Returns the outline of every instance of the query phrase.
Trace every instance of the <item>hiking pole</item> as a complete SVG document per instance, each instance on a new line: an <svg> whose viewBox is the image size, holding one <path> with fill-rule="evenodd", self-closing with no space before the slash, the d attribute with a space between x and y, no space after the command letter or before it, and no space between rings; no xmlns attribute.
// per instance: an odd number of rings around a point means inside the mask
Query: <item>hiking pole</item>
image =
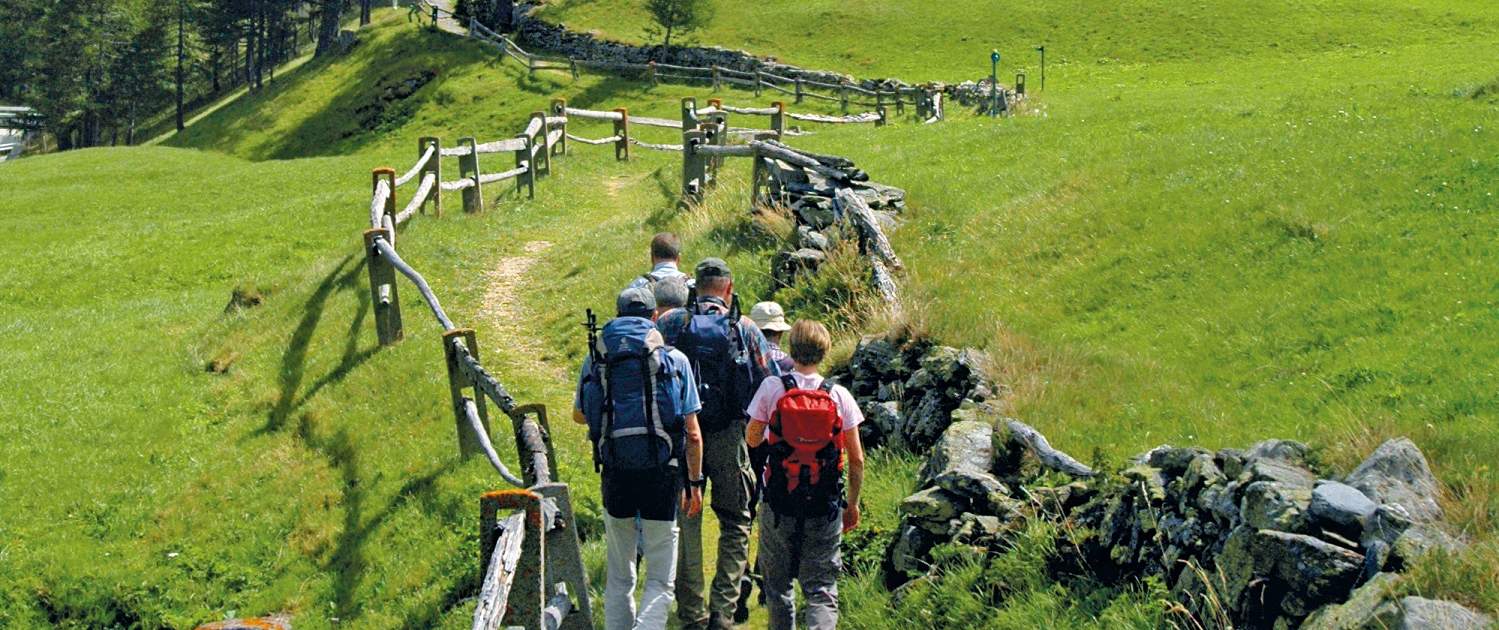
<svg viewBox="0 0 1499 630"><path fill-rule="evenodd" d="M599 330L595 313L590 309L586 309L586 319L583 325L588 331L588 354L591 364L590 369L596 372L600 367L600 362L604 360L598 349L598 334ZM590 440L594 446L592 450L593 461L596 473L600 472L602 467L598 446L601 435L597 434L592 422L589 422L589 428ZM587 405L580 405L583 409L587 409ZM579 403L583 403L581 396L581 390Z"/></svg>

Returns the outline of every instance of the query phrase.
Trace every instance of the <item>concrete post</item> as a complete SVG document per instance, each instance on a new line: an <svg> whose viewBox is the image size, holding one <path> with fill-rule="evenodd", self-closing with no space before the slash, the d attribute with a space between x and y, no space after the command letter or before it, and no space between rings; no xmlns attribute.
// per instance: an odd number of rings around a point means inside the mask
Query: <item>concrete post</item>
<svg viewBox="0 0 1499 630"><path fill-rule="evenodd" d="M591 604L589 600L587 576L581 555L581 546L575 524L575 517L568 486L562 483L549 483L536 486L532 489L546 499L551 499L557 510L557 516L566 526L552 529L546 534L545 561L547 576L548 600L556 594L552 586L559 582L566 583L569 593L577 594L573 612L564 618L560 630L593 630Z"/></svg>
<svg viewBox="0 0 1499 630"><path fill-rule="evenodd" d="M682 204L694 204L701 203L705 189L705 157L696 151L696 147L706 143L706 135L699 129L684 130L683 137L683 185Z"/></svg>
<svg viewBox="0 0 1499 630"><path fill-rule="evenodd" d="M421 137L418 142L418 159L424 156L429 146L434 151L431 159L422 167L417 184L429 174L433 175L435 183L421 207L422 211L425 212L429 201L433 209L434 215L440 217L442 210L440 193L442 188L435 184L441 181L441 149L439 140L435 137Z"/></svg>
<svg viewBox="0 0 1499 630"><path fill-rule="evenodd" d="M803 79L799 76L795 78L794 89L794 97L795 95L794 103L799 104L803 102Z"/></svg>
<svg viewBox="0 0 1499 630"><path fill-rule="evenodd" d="M458 146L468 146L469 152L459 158L460 178L472 179L473 185L461 191L464 211L468 213L480 212L484 210L484 197L482 193L482 186L479 181L480 174L476 149L476 140L472 136L458 139Z"/></svg>
<svg viewBox="0 0 1499 630"><path fill-rule="evenodd" d="M696 127L701 123L696 112L696 103L694 97L683 97L681 100L680 116L683 130Z"/></svg>
<svg viewBox="0 0 1499 630"><path fill-rule="evenodd" d="M761 95L762 85L762 76L761 71L757 68L754 73L754 95L758 97Z"/></svg>
<svg viewBox="0 0 1499 630"><path fill-rule="evenodd" d="M613 110L621 115L620 120L614 121L614 135L619 138L615 143L615 147L616 159L620 161L627 161L630 156L629 125L629 118L627 108L617 108Z"/></svg>
<svg viewBox="0 0 1499 630"><path fill-rule="evenodd" d="M455 347L454 340L462 340L470 355L479 360L479 351L474 331L470 329L457 329L444 332L442 339L449 381L452 408L454 413L460 457L465 458L484 452L468 421L465 402L470 392L476 406L481 424L488 435L490 428L486 398L477 388L461 367Z"/></svg>
<svg viewBox="0 0 1499 630"><path fill-rule="evenodd" d="M367 265L378 339L381 346L389 346L401 340L403 336L398 290L395 280L395 269L388 260L381 256L374 242L376 238L382 238L389 242L391 237L389 230L378 228L368 230L363 233L364 246L367 257Z"/></svg>
<svg viewBox="0 0 1499 630"><path fill-rule="evenodd" d="M657 65L655 61L650 61L648 64L649 80L652 86L660 85L657 74Z"/></svg>

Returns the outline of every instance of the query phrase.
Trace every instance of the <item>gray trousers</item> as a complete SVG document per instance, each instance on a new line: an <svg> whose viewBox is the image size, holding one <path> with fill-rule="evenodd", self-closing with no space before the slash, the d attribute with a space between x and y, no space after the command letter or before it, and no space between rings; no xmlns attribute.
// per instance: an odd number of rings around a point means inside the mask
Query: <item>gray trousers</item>
<svg viewBox="0 0 1499 630"><path fill-rule="evenodd" d="M701 533L702 515L691 519L679 510L678 523L681 532L676 587L677 617L688 627L707 623L711 613L716 613L722 623L730 623L737 605L740 583L747 571L749 538L752 524L749 503L753 480L744 439L745 422L739 421L720 431L704 432L703 470L708 482L705 498L718 519L720 530L716 571L709 594L704 595L703 548Z"/></svg>
<svg viewBox="0 0 1499 630"><path fill-rule="evenodd" d="M674 521L639 520L634 518L616 518L605 514L605 525L607 544L607 578L605 592L605 630L664 630L672 602L676 564L677 528ZM643 555L646 563L646 576L640 608L637 612L634 596L637 579L637 551Z"/></svg>
<svg viewBox="0 0 1499 630"><path fill-rule="evenodd" d="M800 583L806 605L804 624L809 630L833 630L837 627L838 615L837 579L841 572L841 542L842 514L841 510L832 518L816 517L805 519L799 545L796 534L797 518L777 515L763 501L759 507L760 542L759 563L763 576L770 630L793 630L797 628L793 579ZM793 559L799 559L798 566L792 566Z"/></svg>

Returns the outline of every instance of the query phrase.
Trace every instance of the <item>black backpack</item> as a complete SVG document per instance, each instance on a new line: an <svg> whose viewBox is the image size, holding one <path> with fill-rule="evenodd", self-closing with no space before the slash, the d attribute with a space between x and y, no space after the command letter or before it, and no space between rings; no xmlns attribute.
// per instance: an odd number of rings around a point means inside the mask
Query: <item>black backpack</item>
<svg viewBox="0 0 1499 630"><path fill-rule="evenodd" d="M673 343L690 361L697 383L702 408L698 418L705 431L723 430L736 421L746 418L745 410L754 392L749 353L741 333L741 316L737 294L727 306L714 297L699 302L694 289L689 297L688 323ZM712 312L704 306L714 304L725 307L723 312Z"/></svg>

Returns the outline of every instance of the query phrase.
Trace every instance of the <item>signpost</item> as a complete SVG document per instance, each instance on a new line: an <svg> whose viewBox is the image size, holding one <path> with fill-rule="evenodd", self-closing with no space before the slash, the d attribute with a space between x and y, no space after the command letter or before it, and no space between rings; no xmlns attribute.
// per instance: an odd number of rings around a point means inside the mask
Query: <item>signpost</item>
<svg viewBox="0 0 1499 630"><path fill-rule="evenodd" d="M1037 46L1035 50L1040 54L1040 89L1044 91L1045 87L1045 45Z"/></svg>
<svg viewBox="0 0 1499 630"><path fill-rule="evenodd" d="M990 100L989 115L993 117L997 116L999 111L999 91L997 85L997 66L1001 59L1001 54L997 49L991 50L991 79Z"/></svg>

